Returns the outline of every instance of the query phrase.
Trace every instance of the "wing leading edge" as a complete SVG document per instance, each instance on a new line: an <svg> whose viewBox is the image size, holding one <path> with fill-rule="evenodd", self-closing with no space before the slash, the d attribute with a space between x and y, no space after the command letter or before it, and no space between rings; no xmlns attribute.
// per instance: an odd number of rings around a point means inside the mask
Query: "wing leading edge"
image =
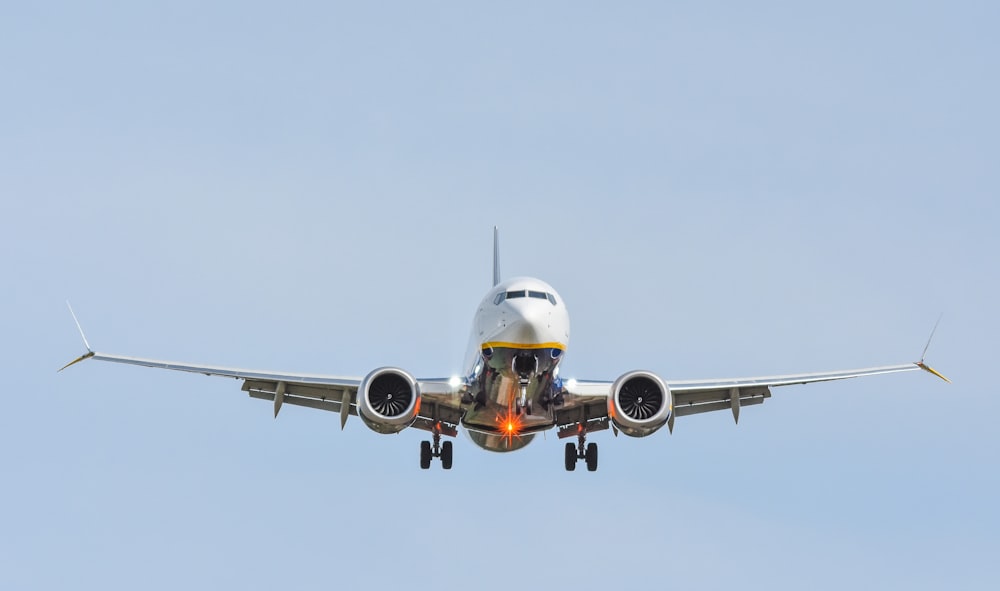
<svg viewBox="0 0 1000 591"><path fill-rule="evenodd" d="M357 416L357 395L364 378L313 374L302 374L195 364L117 355L90 351L58 370L60 371L83 360L91 359L108 362L238 379L243 381L242 389L252 398L273 402L275 417L284 403L333 412L340 414L342 429L349 415ZM433 430L436 422L448 425L457 425L461 418L458 390L445 379L418 380L423 403L417 419L412 426L423 430ZM448 435L456 434L455 429L445 428L442 433Z"/></svg>
<svg viewBox="0 0 1000 591"><path fill-rule="evenodd" d="M90 351L62 367L61 370L87 359L243 380L242 388L250 397L273 402L275 417L284 403L338 413L343 427L349 415L357 415L357 397L363 378L313 374L301 374L194 364L117 355ZM671 431L675 417L729 409L738 423L740 407L763 403L771 394L770 387L805 384L919 370L924 370L946 381L946 377L921 361L911 363L850 370L757 377L670 381L665 382L672 393L673 407L669 423ZM594 426L606 424L608 419L607 402L613 383L609 381L570 381L564 385L564 403L555 412L556 427L590 424ZM445 379L417 380L424 403L413 427L429 431L447 424L446 434L453 436L462 416L457 389Z"/></svg>

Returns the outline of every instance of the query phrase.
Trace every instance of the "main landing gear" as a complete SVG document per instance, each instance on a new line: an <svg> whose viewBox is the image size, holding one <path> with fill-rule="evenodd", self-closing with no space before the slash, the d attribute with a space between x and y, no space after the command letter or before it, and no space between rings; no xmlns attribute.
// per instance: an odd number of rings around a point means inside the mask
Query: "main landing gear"
<svg viewBox="0 0 1000 591"><path fill-rule="evenodd" d="M565 446L565 470L574 472L577 462L582 459L586 461L587 470L592 472L597 470L598 462L598 449L597 444L592 442L588 444L585 443L586 432L581 430L578 436L578 443L567 442Z"/></svg>
<svg viewBox="0 0 1000 591"><path fill-rule="evenodd" d="M433 433L433 444L429 441L422 441L420 447L420 465L421 469L429 469L432 458L441 458L442 469L449 470L452 468L453 460L453 443L450 441L441 442L441 434L438 430Z"/></svg>

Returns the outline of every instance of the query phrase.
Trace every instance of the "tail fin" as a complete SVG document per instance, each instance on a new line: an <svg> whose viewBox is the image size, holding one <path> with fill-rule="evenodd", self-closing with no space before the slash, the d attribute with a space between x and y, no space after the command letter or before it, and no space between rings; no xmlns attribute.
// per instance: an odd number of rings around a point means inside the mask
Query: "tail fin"
<svg viewBox="0 0 1000 591"><path fill-rule="evenodd" d="M493 287L499 284L501 280L499 264L499 250L498 227L494 225L493 264Z"/></svg>

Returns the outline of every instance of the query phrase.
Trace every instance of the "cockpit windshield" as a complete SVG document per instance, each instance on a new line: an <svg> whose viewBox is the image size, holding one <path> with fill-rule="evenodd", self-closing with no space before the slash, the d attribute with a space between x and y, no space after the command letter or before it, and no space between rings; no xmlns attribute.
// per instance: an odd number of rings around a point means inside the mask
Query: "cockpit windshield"
<svg viewBox="0 0 1000 591"><path fill-rule="evenodd" d="M494 299L494 304L498 305L502 302L507 299L527 298L542 299L549 301L553 306L556 305L556 300L553 294L547 292L528 290L510 290L512 291L499 292Z"/></svg>

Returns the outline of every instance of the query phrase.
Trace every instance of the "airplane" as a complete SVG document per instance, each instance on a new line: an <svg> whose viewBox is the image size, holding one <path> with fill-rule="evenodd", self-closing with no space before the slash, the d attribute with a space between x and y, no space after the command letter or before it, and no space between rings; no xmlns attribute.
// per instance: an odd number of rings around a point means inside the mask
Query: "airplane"
<svg viewBox="0 0 1000 591"><path fill-rule="evenodd" d="M648 437L665 426L672 434L675 418L707 412L730 410L737 424L743 407L760 404L771 396L771 388L917 370L923 370L950 382L924 362L930 339L918 362L850 370L762 377L673 381L647 370L628 371L612 381L565 380L559 373L570 339L569 315L564 300L548 283L529 276L500 280L498 230L493 228L493 286L481 301L474 316L465 376L419 379L399 367L379 367L361 378L241 369L165 361L95 352L91 347L71 306L70 310L87 352L64 366L60 371L87 359L239 379L250 397L272 402L275 419L284 403L338 413L342 430L351 416L358 416L363 424L379 434L394 434L411 427L431 433L431 439L420 442L420 469L428 469L436 457L446 471L453 467L453 441L462 428L479 448L496 452L509 452L525 448L539 432L556 429L559 439L572 439L564 445L564 469L572 472L582 459L589 472L598 469L598 444L586 441L589 434L609 429L633 437Z"/></svg>

